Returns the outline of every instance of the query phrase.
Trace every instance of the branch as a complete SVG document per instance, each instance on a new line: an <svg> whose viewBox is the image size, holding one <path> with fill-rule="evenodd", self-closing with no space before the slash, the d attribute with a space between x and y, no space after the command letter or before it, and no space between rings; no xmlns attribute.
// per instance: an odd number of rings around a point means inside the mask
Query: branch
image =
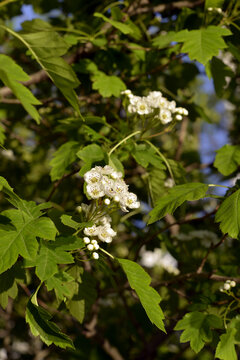
<svg viewBox="0 0 240 360"><path fill-rule="evenodd" d="M162 4L154 6L148 5L150 6L141 7L136 3L132 4L132 5L128 10L128 14L131 16L142 14L149 12L154 12L154 13L158 12L162 13L162 12L171 10L176 9L180 10L185 7L189 8L193 8L204 3L204 0L199 0L195 1L184 1L172 2L168 4ZM141 1L141 5L147 4L146 3L146 1Z"/></svg>

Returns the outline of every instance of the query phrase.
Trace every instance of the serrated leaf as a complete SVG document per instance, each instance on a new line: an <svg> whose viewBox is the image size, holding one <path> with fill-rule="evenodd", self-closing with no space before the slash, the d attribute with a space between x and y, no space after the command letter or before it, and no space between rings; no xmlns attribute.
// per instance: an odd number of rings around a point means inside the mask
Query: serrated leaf
<svg viewBox="0 0 240 360"><path fill-rule="evenodd" d="M27 259L35 257L38 249L38 244L37 237L39 237L51 240L55 239L57 230L51 219L45 217L41 218L39 217L42 216L41 209L46 207L47 204L36 205L34 202L27 202L19 198L12 192L8 190L10 196L13 196L14 203L16 199L16 206L20 205L20 209L13 209L2 212L3 215L8 217L11 222L12 227L1 228L0 231L1 240L0 245L0 273L1 273L8 269L16 262L19 255L20 255Z"/></svg>
<svg viewBox="0 0 240 360"><path fill-rule="evenodd" d="M5 85L11 89L13 93L21 102L23 106L33 119L38 123L40 122L40 116L36 108L32 105L38 105L42 103L32 94L30 90L21 83L21 81L25 81L29 80L29 76L24 72L22 68L13 61L9 56L0 53L0 78Z"/></svg>
<svg viewBox="0 0 240 360"><path fill-rule="evenodd" d="M190 341L190 345L193 350L197 353L202 349L206 342L210 342L212 339L212 334L211 327L218 328L222 328L222 322L220 318L214 315L209 315L197 311L186 314L183 319L180 320L175 327L174 330L184 330L180 338L180 342L183 343Z"/></svg>
<svg viewBox="0 0 240 360"><path fill-rule="evenodd" d="M99 71L93 74L92 76L93 84L93 89L98 90L100 94L104 97L108 97L112 96L119 97L121 92L122 91L126 89L126 85L124 83L119 77L112 75L108 75L100 71Z"/></svg>
<svg viewBox="0 0 240 360"><path fill-rule="evenodd" d="M223 233L224 234L228 233L232 238L237 238L240 232L240 210L239 212L240 204L240 190L238 190L235 192L230 196L226 198L220 206L216 214L215 219L216 222L220 222L220 228Z"/></svg>
<svg viewBox="0 0 240 360"><path fill-rule="evenodd" d="M81 323L82 323L86 314L91 308L92 305L95 301L97 296L96 285L95 279L88 272L84 272L83 268L75 265L66 272L75 279L74 283L68 285L72 293L70 299L66 301L66 305L70 312L72 316L73 316Z"/></svg>
<svg viewBox="0 0 240 360"><path fill-rule="evenodd" d="M240 146L236 145L228 145L228 144L223 146L223 147L216 151L217 153L214 163L214 165L218 170L221 173L226 176L230 175L232 173L237 170L237 169L240 164Z"/></svg>
<svg viewBox="0 0 240 360"><path fill-rule="evenodd" d="M152 201L153 204L155 205L159 197L163 196L166 191L166 190L164 187L164 181L166 177L166 173L162 169L151 167L148 171L148 175L147 179L148 181L149 191Z"/></svg>
<svg viewBox="0 0 240 360"><path fill-rule="evenodd" d="M118 257L118 261L122 267L128 279L131 288L135 290L146 313L151 322L157 326L161 330L165 332L165 328L163 322L164 316L159 304L161 300L159 293L155 289L150 286L151 278L140 265L132 261L124 259L119 259Z"/></svg>
<svg viewBox="0 0 240 360"><path fill-rule="evenodd" d="M67 297L71 296L71 291L67 285L68 283L73 281L74 280L72 276L71 276L67 273L63 271L59 271L59 272L55 274L50 278L46 281L46 284L48 291L54 290L56 294L56 296L59 300L63 300Z"/></svg>
<svg viewBox="0 0 240 360"><path fill-rule="evenodd" d="M36 298L36 293L30 299L27 305L26 312L26 321L29 325L32 332L34 336L40 336L41 340L48 345L54 344L64 349L67 347L74 349L74 346L71 339L64 334L60 332L60 331L56 324L49 320L53 317L46 310L39 306L38 306Z"/></svg>
<svg viewBox="0 0 240 360"><path fill-rule="evenodd" d="M66 171L67 167L76 160L77 156L76 157L76 153L79 148L79 143L75 141L68 141L68 142L64 144L53 154L53 158L50 163L52 167L50 174L52 182L59 179L63 176Z"/></svg>
<svg viewBox="0 0 240 360"><path fill-rule="evenodd" d="M101 18L106 22L110 23L111 25L119 30L124 34L129 34L133 32L133 30L131 26L121 22L113 20L109 18L108 18L102 14L97 12L95 12L94 15L96 17Z"/></svg>
<svg viewBox="0 0 240 360"><path fill-rule="evenodd" d="M235 340L234 338L237 331L236 329L232 328L228 328L226 333L220 336L220 340L217 346L216 350L215 357L220 359L223 360L237 360L237 354L235 348Z"/></svg>
<svg viewBox="0 0 240 360"><path fill-rule="evenodd" d="M220 50L228 47L222 37L231 35L231 31L229 29L223 28L219 26L212 26L195 30L185 30L175 35L174 40L178 42L183 42L181 52L186 52L191 60L196 60L205 65L213 56L217 56Z"/></svg>
<svg viewBox="0 0 240 360"><path fill-rule="evenodd" d="M54 243L41 241L41 243L39 252L35 259L36 269L36 274L42 282L48 279L58 272L58 264L70 264L74 262L73 256L62 247L61 241L57 240Z"/></svg>
<svg viewBox="0 0 240 360"><path fill-rule="evenodd" d="M66 53L69 47L69 46L53 29L50 24L47 23L40 19L35 19L31 21L27 21L22 24L23 30L27 33L17 33L9 28L2 25L0 26L3 28L23 43L28 49L33 57L46 72L50 78L63 94L80 116L80 113L78 101L75 91L73 89L79 85L79 82L74 72L69 64L64 59L60 57Z"/></svg>
<svg viewBox="0 0 240 360"><path fill-rule="evenodd" d="M198 200L204 197L208 189L208 185L200 183L189 183L182 185L178 185L174 187L169 190L169 194L161 198L157 201L156 205L153 210L149 213L150 217L148 224L150 224L158 220L159 220L167 214L171 214L181 205L186 201L191 201Z"/></svg>

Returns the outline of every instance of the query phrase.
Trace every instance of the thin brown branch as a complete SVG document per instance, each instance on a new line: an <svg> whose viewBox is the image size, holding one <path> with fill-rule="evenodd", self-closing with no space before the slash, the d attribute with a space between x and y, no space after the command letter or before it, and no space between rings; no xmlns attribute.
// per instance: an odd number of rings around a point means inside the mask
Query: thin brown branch
<svg viewBox="0 0 240 360"><path fill-rule="evenodd" d="M75 169L71 172L67 174L64 174L59 180L55 182L51 191L46 200L46 202L50 201L55 192L62 182L63 180L72 176L77 173L80 169L78 166L76 169Z"/></svg>
<svg viewBox="0 0 240 360"><path fill-rule="evenodd" d="M197 270L198 275L199 274L201 273L206 262L210 253L211 252L218 247L223 243L227 236L227 234L225 234L217 244L213 245L209 248L200 265Z"/></svg>

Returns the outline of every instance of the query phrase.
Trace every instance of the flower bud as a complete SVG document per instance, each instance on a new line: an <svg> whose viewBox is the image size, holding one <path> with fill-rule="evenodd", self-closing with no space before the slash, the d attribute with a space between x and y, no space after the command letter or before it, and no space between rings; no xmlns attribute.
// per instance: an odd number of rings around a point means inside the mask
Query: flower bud
<svg viewBox="0 0 240 360"><path fill-rule="evenodd" d="M99 254L97 252L93 252L92 257L95 259L99 259Z"/></svg>
<svg viewBox="0 0 240 360"><path fill-rule="evenodd" d="M104 201L105 205L110 205L110 199L106 198Z"/></svg>
<svg viewBox="0 0 240 360"><path fill-rule="evenodd" d="M90 239L88 237L84 237L83 240L85 244L89 244L90 243Z"/></svg>
<svg viewBox="0 0 240 360"><path fill-rule="evenodd" d="M94 245L90 244L88 246L87 244L87 249L90 251L94 250Z"/></svg>

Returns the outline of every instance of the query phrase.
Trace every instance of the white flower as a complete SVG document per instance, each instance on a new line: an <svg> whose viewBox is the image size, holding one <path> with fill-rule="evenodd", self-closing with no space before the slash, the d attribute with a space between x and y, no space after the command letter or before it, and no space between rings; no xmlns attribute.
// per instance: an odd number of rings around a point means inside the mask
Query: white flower
<svg viewBox="0 0 240 360"><path fill-rule="evenodd" d="M165 124L166 124L172 121L172 116L170 111L165 109L161 109L160 112L159 116L162 123Z"/></svg>
<svg viewBox="0 0 240 360"><path fill-rule="evenodd" d="M90 239L88 237L84 237L83 240L85 244L89 244L90 243Z"/></svg>
<svg viewBox="0 0 240 360"><path fill-rule="evenodd" d="M123 181L125 180L120 179L118 180L114 183L114 189L116 193L116 194L121 195L128 191L128 185Z"/></svg>
<svg viewBox="0 0 240 360"><path fill-rule="evenodd" d="M105 194L110 197L114 197L116 194L115 190L114 189L114 183L113 181L111 185L108 184L104 186Z"/></svg>
<svg viewBox="0 0 240 360"><path fill-rule="evenodd" d="M116 236L117 233L109 226L111 225L104 225L106 226L101 226L98 233L98 238L103 241L109 243L112 241L112 237L115 236Z"/></svg>
<svg viewBox="0 0 240 360"><path fill-rule="evenodd" d="M106 198L104 201L105 206L106 205L110 205L110 201L111 203L110 199Z"/></svg>
<svg viewBox="0 0 240 360"><path fill-rule="evenodd" d="M99 245L97 244L92 245L94 246L94 250L98 250L99 249Z"/></svg>
<svg viewBox="0 0 240 360"><path fill-rule="evenodd" d="M110 223L112 220L110 216L108 215L106 215L102 217L99 219L99 222L103 225L110 224Z"/></svg>
<svg viewBox="0 0 240 360"><path fill-rule="evenodd" d="M136 96L134 95L129 98L131 100L129 100L131 105L136 106L139 101L141 101L141 97L140 96Z"/></svg>
<svg viewBox="0 0 240 360"><path fill-rule="evenodd" d="M174 185L174 180L171 178L169 178L165 180L164 185L165 187L172 188Z"/></svg>
<svg viewBox="0 0 240 360"><path fill-rule="evenodd" d="M105 194L101 186L101 184L97 184L93 185L87 185L86 189L88 194L91 198L96 199L104 196Z"/></svg>
<svg viewBox="0 0 240 360"><path fill-rule="evenodd" d="M84 228L84 234L88 236L93 236L98 235L99 227L95 226L97 225L92 225L94 226Z"/></svg>
<svg viewBox="0 0 240 360"><path fill-rule="evenodd" d="M172 112L174 112L176 107L176 102L174 101L172 101L168 103L168 109Z"/></svg>
<svg viewBox="0 0 240 360"><path fill-rule="evenodd" d="M178 114L176 116L176 120L181 121L182 119L182 115Z"/></svg>
<svg viewBox="0 0 240 360"><path fill-rule="evenodd" d="M128 194L124 194L122 201L120 198L121 205L126 207L128 207L132 209L133 208L139 208L140 206L140 202L137 201L137 197L136 194L132 193L126 193Z"/></svg>
<svg viewBox="0 0 240 360"><path fill-rule="evenodd" d="M123 95L126 94L124 95L128 95L132 94L131 90L127 89L123 91L121 91L122 96Z"/></svg>
<svg viewBox="0 0 240 360"><path fill-rule="evenodd" d="M101 173L104 175L110 175L113 171L114 173L114 169L109 165L105 165L102 169Z"/></svg>
<svg viewBox="0 0 240 360"><path fill-rule="evenodd" d="M101 173L100 172L95 170L95 168L92 169L84 174L84 180L89 184L94 184L99 183L102 177Z"/></svg>
<svg viewBox="0 0 240 360"><path fill-rule="evenodd" d="M231 286L229 283L225 283L223 286L224 290L230 290Z"/></svg>
<svg viewBox="0 0 240 360"><path fill-rule="evenodd" d="M135 113L136 111L136 107L134 105L130 104L128 105L128 109L127 109L129 113Z"/></svg>
<svg viewBox="0 0 240 360"><path fill-rule="evenodd" d="M148 105L147 101L141 100L139 100L136 105L136 112L140 115L144 115L144 114L146 115L152 112L152 110L150 106Z"/></svg>
<svg viewBox="0 0 240 360"><path fill-rule="evenodd" d="M97 252L93 252L92 255L93 258L97 260L98 258L99 260L99 254Z"/></svg>
<svg viewBox="0 0 240 360"><path fill-rule="evenodd" d="M91 244L96 245L97 244L97 240L93 239L91 242Z"/></svg>
<svg viewBox="0 0 240 360"><path fill-rule="evenodd" d="M90 251L94 250L94 245L90 244L88 244L87 247L88 250Z"/></svg>
<svg viewBox="0 0 240 360"><path fill-rule="evenodd" d="M169 102L166 98L162 97L159 101L159 107L165 109L169 108L168 107Z"/></svg>

